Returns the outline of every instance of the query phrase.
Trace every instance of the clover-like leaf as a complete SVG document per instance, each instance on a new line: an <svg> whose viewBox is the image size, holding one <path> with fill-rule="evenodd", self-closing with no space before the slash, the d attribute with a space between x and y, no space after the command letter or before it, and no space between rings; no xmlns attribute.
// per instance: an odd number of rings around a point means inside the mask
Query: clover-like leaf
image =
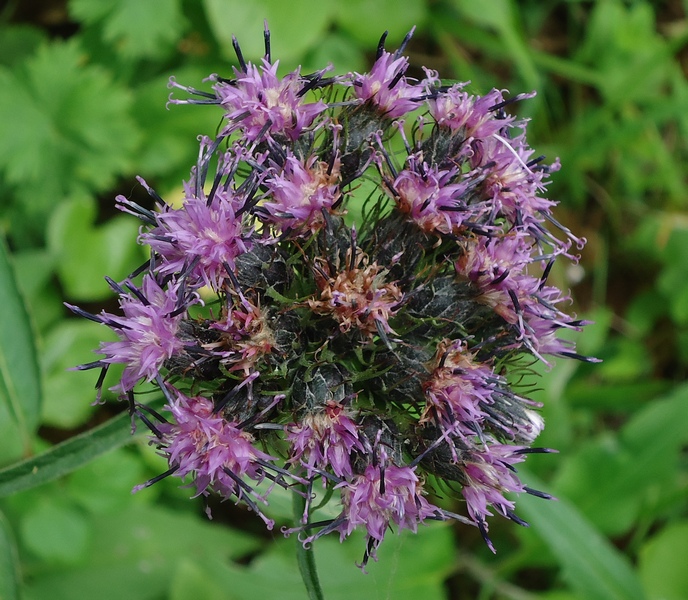
<svg viewBox="0 0 688 600"><path fill-rule="evenodd" d="M11 142L0 145L0 174L14 191L14 207L26 218L35 220L34 228L44 223L52 207L63 197L79 191L99 192L113 185L115 177L128 169L132 151L137 143L138 131L128 112L131 104L131 98L125 89L111 79L108 73L98 66L86 64L77 40L42 45L35 54L13 70L0 66L0 138Z"/></svg>
<svg viewBox="0 0 688 600"><path fill-rule="evenodd" d="M156 2L142 2L138 0L72 0L69 5L70 13L77 19L88 25L102 26L102 39L116 48L118 53L128 58L157 58L165 55L178 40L184 30L185 20L182 13L180 0L156 0Z"/></svg>

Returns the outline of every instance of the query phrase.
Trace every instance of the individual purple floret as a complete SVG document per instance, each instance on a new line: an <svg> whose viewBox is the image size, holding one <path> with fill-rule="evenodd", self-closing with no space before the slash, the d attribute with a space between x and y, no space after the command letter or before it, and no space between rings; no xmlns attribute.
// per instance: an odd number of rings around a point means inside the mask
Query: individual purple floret
<svg viewBox="0 0 688 600"><path fill-rule="evenodd" d="M377 59L368 73L354 75L353 82L354 94L359 100L370 104L384 117L388 119L395 119L404 115L418 107L419 103L424 97L425 83L410 83L405 74L409 64L408 59L400 54L406 40L401 48L393 54L385 51L382 46L379 47Z"/></svg>
<svg viewBox="0 0 688 600"><path fill-rule="evenodd" d="M175 209L166 206L161 212L156 214L157 226L141 235L141 241L149 246L161 258L158 272L164 275L183 273L190 280L218 291L227 277L227 265L233 267L237 256L248 251L252 245L251 228L244 223L238 214L246 199L230 190L217 190L211 199L195 196L189 183L185 187L185 199L181 208Z"/></svg>
<svg viewBox="0 0 688 600"><path fill-rule="evenodd" d="M202 397L189 397L170 387L171 401L167 408L174 419L174 424L161 424L156 426L163 436L161 448L170 466L170 473L182 479L190 475L197 495L207 495L211 489L226 498L234 497L247 503L265 522L270 530L275 523L263 514L255 504L255 500L267 504L265 497L254 490L245 482L245 478L261 483L265 478L271 463L275 458L255 448L253 436L240 428L239 424L230 422L216 412L212 401Z"/></svg>
<svg viewBox="0 0 688 600"><path fill-rule="evenodd" d="M126 290L116 285L120 293L120 306L124 314L120 317L103 311L98 316L88 315L76 307L69 306L75 313L84 315L113 329L120 338L119 342L102 342L98 351L106 356L95 364L85 366L104 366L117 363L126 365L121 380L113 389L123 392L129 392L142 379L149 382L157 378L166 361L183 351L184 343L178 335L179 325L188 306L198 300L195 296L185 298L179 284L172 284L165 288L161 287L153 275L149 274L143 278L140 290L129 284Z"/></svg>
<svg viewBox="0 0 688 600"><path fill-rule="evenodd" d="M467 352L465 343L459 341L452 343L442 342L438 348L439 364L425 385L426 405L426 419L433 418L451 433L471 437L476 436L487 416L482 407L492 402L491 398L499 381L492 369L474 360L473 356Z"/></svg>
<svg viewBox="0 0 688 600"><path fill-rule="evenodd" d="M325 111L327 107L324 102L305 102L301 93L307 83L300 75L299 69L281 78L277 75L279 60L272 64L264 59L260 67L248 63L243 71L234 69L235 79L231 80L218 79L214 87L217 96L226 113L225 117L229 123L222 132L226 135L239 130L248 141L258 140L267 133L283 135L293 141L297 139L305 129L312 125L316 117Z"/></svg>
<svg viewBox="0 0 688 600"><path fill-rule="evenodd" d="M364 453L364 446L359 438L357 424L347 415L343 405L330 401L323 409L305 414L299 422L288 428L286 438L291 444L291 461L304 467L308 478L330 469L335 476L342 478L349 478L353 477L352 455L354 451Z"/></svg>
<svg viewBox="0 0 688 600"><path fill-rule="evenodd" d="M506 498L503 494L526 492L526 488L520 481L512 466L523 461L524 457L519 451L523 449L516 446L493 443L483 449L476 447L465 454L466 458L462 463L465 479L461 492L466 500L468 513L479 527L492 551L496 552L487 535L488 528L486 517L491 516L490 507L503 516L519 521L513 513L515 502Z"/></svg>
<svg viewBox="0 0 688 600"><path fill-rule="evenodd" d="M477 207L468 205L466 195L471 185L470 180L462 180L457 168L443 169L422 162L422 157L416 154L408 156L408 167L400 171L389 187L401 212L408 215L424 232L431 233L435 231L445 234L458 234L464 222L477 216Z"/></svg>
<svg viewBox="0 0 688 600"><path fill-rule="evenodd" d="M496 118L499 107L503 105L505 101L503 91L493 90L484 96L473 96L462 90L466 84L461 83L452 85L446 92L432 95L428 103L429 113L440 127L449 129L453 134L461 136L466 143L473 144L477 140L490 139L512 123L514 118L504 115ZM522 99L530 96L521 96L517 99Z"/></svg>
<svg viewBox="0 0 688 600"><path fill-rule="evenodd" d="M265 221L276 225L280 231L293 230L299 234L314 233L325 225L325 218L322 212L331 212L340 199L338 160L330 164L319 160L314 154L305 162L292 155L288 155L281 166L273 165L264 182L268 197L261 205L259 210Z"/></svg>

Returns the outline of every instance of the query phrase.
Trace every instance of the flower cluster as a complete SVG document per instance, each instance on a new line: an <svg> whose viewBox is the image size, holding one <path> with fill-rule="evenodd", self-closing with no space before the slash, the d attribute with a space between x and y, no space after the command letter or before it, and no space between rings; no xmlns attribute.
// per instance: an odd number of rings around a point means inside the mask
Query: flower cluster
<svg viewBox="0 0 688 600"><path fill-rule="evenodd" d="M184 94L170 103L214 105L225 117L216 139L203 138L179 208L167 204L141 179L156 206L150 210L120 195L117 206L143 220L140 242L150 248L152 258L123 282L109 281L120 298L121 314L74 312L114 329L120 340L101 344L101 359L78 368L102 368L99 387L110 364L124 364L124 374L116 388L153 433L153 441L169 463L169 470L140 488L170 474L187 480L199 496L213 493L242 502L273 526L263 507L276 485L306 497L304 520L284 533L298 533L305 545L334 530L344 539L357 527L366 530L365 565L389 530L415 529L426 520L456 519L477 526L490 547L487 518L497 513L519 524L511 492L549 496L523 486L514 467L530 453L548 450L530 447L544 426L537 404L514 390L510 375L550 356L583 358L558 332L585 325L563 311L566 295L546 281L556 258L572 260L583 242L552 219L553 202L543 196L551 167L542 164L525 142L526 123L506 114L509 99L496 89L481 97L467 94L462 83L446 87L430 69L420 81L407 76L408 59L401 54L411 34L397 52L388 53L382 40L371 72L326 78L327 69L305 76L298 70L281 77L268 49L260 65L246 62L235 42L239 66L230 79L213 75L211 92L169 83ZM338 517L311 524L313 495L320 489L340 500ZM466 516L433 505L431 495L435 489L460 491ZM140 402L137 386L144 381L158 386L167 403L159 412Z"/></svg>

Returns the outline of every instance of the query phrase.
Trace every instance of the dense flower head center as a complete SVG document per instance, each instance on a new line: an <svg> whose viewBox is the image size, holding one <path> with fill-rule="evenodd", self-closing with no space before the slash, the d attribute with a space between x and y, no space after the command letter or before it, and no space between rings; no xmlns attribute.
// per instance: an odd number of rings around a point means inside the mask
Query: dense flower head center
<svg viewBox="0 0 688 600"><path fill-rule="evenodd" d="M274 350L277 344L273 331L268 322L268 317L260 307L252 304L244 299L244 301L223 310L224 318L213 323L210 327L221 334L219 340L205 343L203 347L217 355L230 371L243 371L247 376L253 370L260 358Z"/></svg>

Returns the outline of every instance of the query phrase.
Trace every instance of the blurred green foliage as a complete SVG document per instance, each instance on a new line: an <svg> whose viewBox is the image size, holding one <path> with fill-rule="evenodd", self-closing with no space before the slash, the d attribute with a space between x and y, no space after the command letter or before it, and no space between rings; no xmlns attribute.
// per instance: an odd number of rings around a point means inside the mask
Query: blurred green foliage
<svg viewBox="0 0 688 600"><path fill-rule="evenodd" d="M529 144L564 165L549 187L550 197L560 200L556 218L589 240L578 266L559 266L551 276L572 292L577 313L595 321L579 338L580 351L605 359L601 366L564 362L549 370L538 366L537 392L548 425L539 442L561 450L559 456L531 458L528 477L562 499L559 503L521 497L516 507L533 525L525 530L494 518L490 529L499 553L493 558L474 531L443 525L422 528L418 535L389 536L368 576L357 571L361 540L341 545L335 538L318 541L316 555L326 597L488 599L685 599L688 595L688 456L688 386L682 384L688 368L688 81L688 2L677 0L522 0L237 1L233 0L40 0L8 3L0 18L0 223L0 425L0 491L0 599L159 598L303 598L292 543L262 531L241 508L214 506L216 521L208 522L190 492L165 481L132 497L128 490L165 469L141 438L124 448L128 423L122 420L118 430L84 435L112 450L69 475L75 464L53 460L40 487L18 491L13 463L98 424L121 408L113 397L94 408L93 374L65 372L66 367L90 361L106 328L71 318L61 304L67 300L97 311L112 299L102 276L122 277L143 261L134 218L115 213L113 197L118 193L148 202L133 176L141 174L168 198L176 195L196 156L195 136L214 133L221 117L213 108L166 107L168 78L198 87L209 73L229 74L234 60L230 36L237 35L247 60L261 57L263 19L271 25L273 54L286 72L301 63L307 72L332 62L337 73L367 69L381 32L388 28L390 49L415 25L409 52L412 65L437 69L446 80L471 80L469 90L483 94L494 86L517 92L537 90L539 96L514 108L530 119ZM38 464L25 462L27 489Z"/></svg>

